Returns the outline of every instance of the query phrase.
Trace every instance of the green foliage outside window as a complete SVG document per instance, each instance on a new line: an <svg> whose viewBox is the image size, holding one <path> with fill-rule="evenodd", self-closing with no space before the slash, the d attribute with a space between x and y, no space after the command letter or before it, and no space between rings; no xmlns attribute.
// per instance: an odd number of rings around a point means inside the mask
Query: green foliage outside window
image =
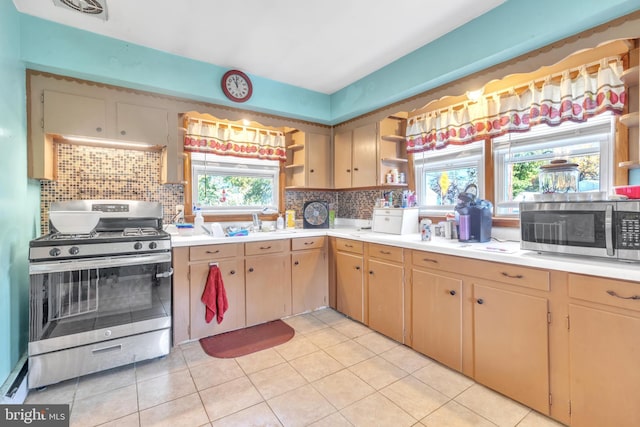
<svg viewBox="0 0 640 427"><path fill-rule="evenodd" d="M197 180L198 200L201 206L218 207L261 207L273 205L273 180L271 177L249 176L225 175L198 175Z"/></svg>

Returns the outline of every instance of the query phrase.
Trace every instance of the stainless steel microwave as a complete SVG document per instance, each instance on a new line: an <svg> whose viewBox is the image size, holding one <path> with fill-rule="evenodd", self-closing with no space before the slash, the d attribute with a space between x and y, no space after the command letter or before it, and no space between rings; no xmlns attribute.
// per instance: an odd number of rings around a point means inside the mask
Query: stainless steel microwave
<svg viewBox="0 0 640 427"><path fill-rule="evenodd" d="M520 204L521 249L543 252L590 256L631 261L640 261L640 199L620 201L567 202L524 202Z"/></svg>

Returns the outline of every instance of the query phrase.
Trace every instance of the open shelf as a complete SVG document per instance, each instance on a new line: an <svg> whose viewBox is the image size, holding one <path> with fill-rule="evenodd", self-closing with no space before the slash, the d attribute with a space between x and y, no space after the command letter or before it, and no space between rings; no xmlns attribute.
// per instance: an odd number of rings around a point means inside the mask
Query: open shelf
<svg viewBox="0 0 640 427"><path fill-rule="evenodd" d="M638 126L640 122L640 113L638 112L631 112L633 113L626 114L620 117L619 119L621 123L628 127L638 127Z"/></svg>
<svg viewBox="0 0 640 427"><path fill-rule="evenodd" d="M403 142L407 139L403 136L397 135L384 135L380 137L384 140L392 142L398 142L396 143Z"/></svg>
<svg viewBox="0 0 640 427"><path fill-rule="evenodd" d="M289 165L287 165L286 164L285 169L293 169L302 168L305 166L302 164L293 164Z"/></svg>
<svg viewBox="0 0 640 427"><path fill-rule="evenodd" d="M286 149L293 150L297 150L304 149L304 145L302 144L294 144L287 146Z"/></svg>
<svg viewBox="0 0 640 427"><path fill-rule="evenodd" d="M381 158L381 162L388 163L408 163L408 159L400 158Z"/></svg>
<svg viewBox="0 0 640 427"><path fill-rule="evenodd" d="M633 86L639 83L640 75L640 66L634 66L622 72L620 76L621 80L628 86Z"/></svg>
<svg viewBox="0 0 640 427"><path fill-rule="evenodd" d="M632 169L636 169L640 168L640 161L636 160L637 161L627 161L621 162L617 165L621 168Z"/></svg>

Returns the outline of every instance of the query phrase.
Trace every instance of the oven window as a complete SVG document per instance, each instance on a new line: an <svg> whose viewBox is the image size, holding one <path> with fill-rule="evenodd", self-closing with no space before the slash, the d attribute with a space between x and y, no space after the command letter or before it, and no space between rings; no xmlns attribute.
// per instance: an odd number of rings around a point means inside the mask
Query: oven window
<svg viewBox="0 0 640 427"><path fill-rule="evenodd" d="M31 321L30 340L34 341L112 327L171 315L171 278L162 275L172 268L170 263L159 263L118 267L98 268L36 274L31 276Z"/></svg>

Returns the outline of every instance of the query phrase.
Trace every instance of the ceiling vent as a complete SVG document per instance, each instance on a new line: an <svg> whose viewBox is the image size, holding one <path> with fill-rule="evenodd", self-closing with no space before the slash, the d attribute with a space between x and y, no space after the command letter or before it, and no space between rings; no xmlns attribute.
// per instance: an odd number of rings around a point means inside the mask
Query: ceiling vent
<svg viewBox="0 0 640 427"><path fill-rule="evenodd" d="M106 0L53 0L53 3L57 6L72 10L107 21L107 13Z"/></svg>

